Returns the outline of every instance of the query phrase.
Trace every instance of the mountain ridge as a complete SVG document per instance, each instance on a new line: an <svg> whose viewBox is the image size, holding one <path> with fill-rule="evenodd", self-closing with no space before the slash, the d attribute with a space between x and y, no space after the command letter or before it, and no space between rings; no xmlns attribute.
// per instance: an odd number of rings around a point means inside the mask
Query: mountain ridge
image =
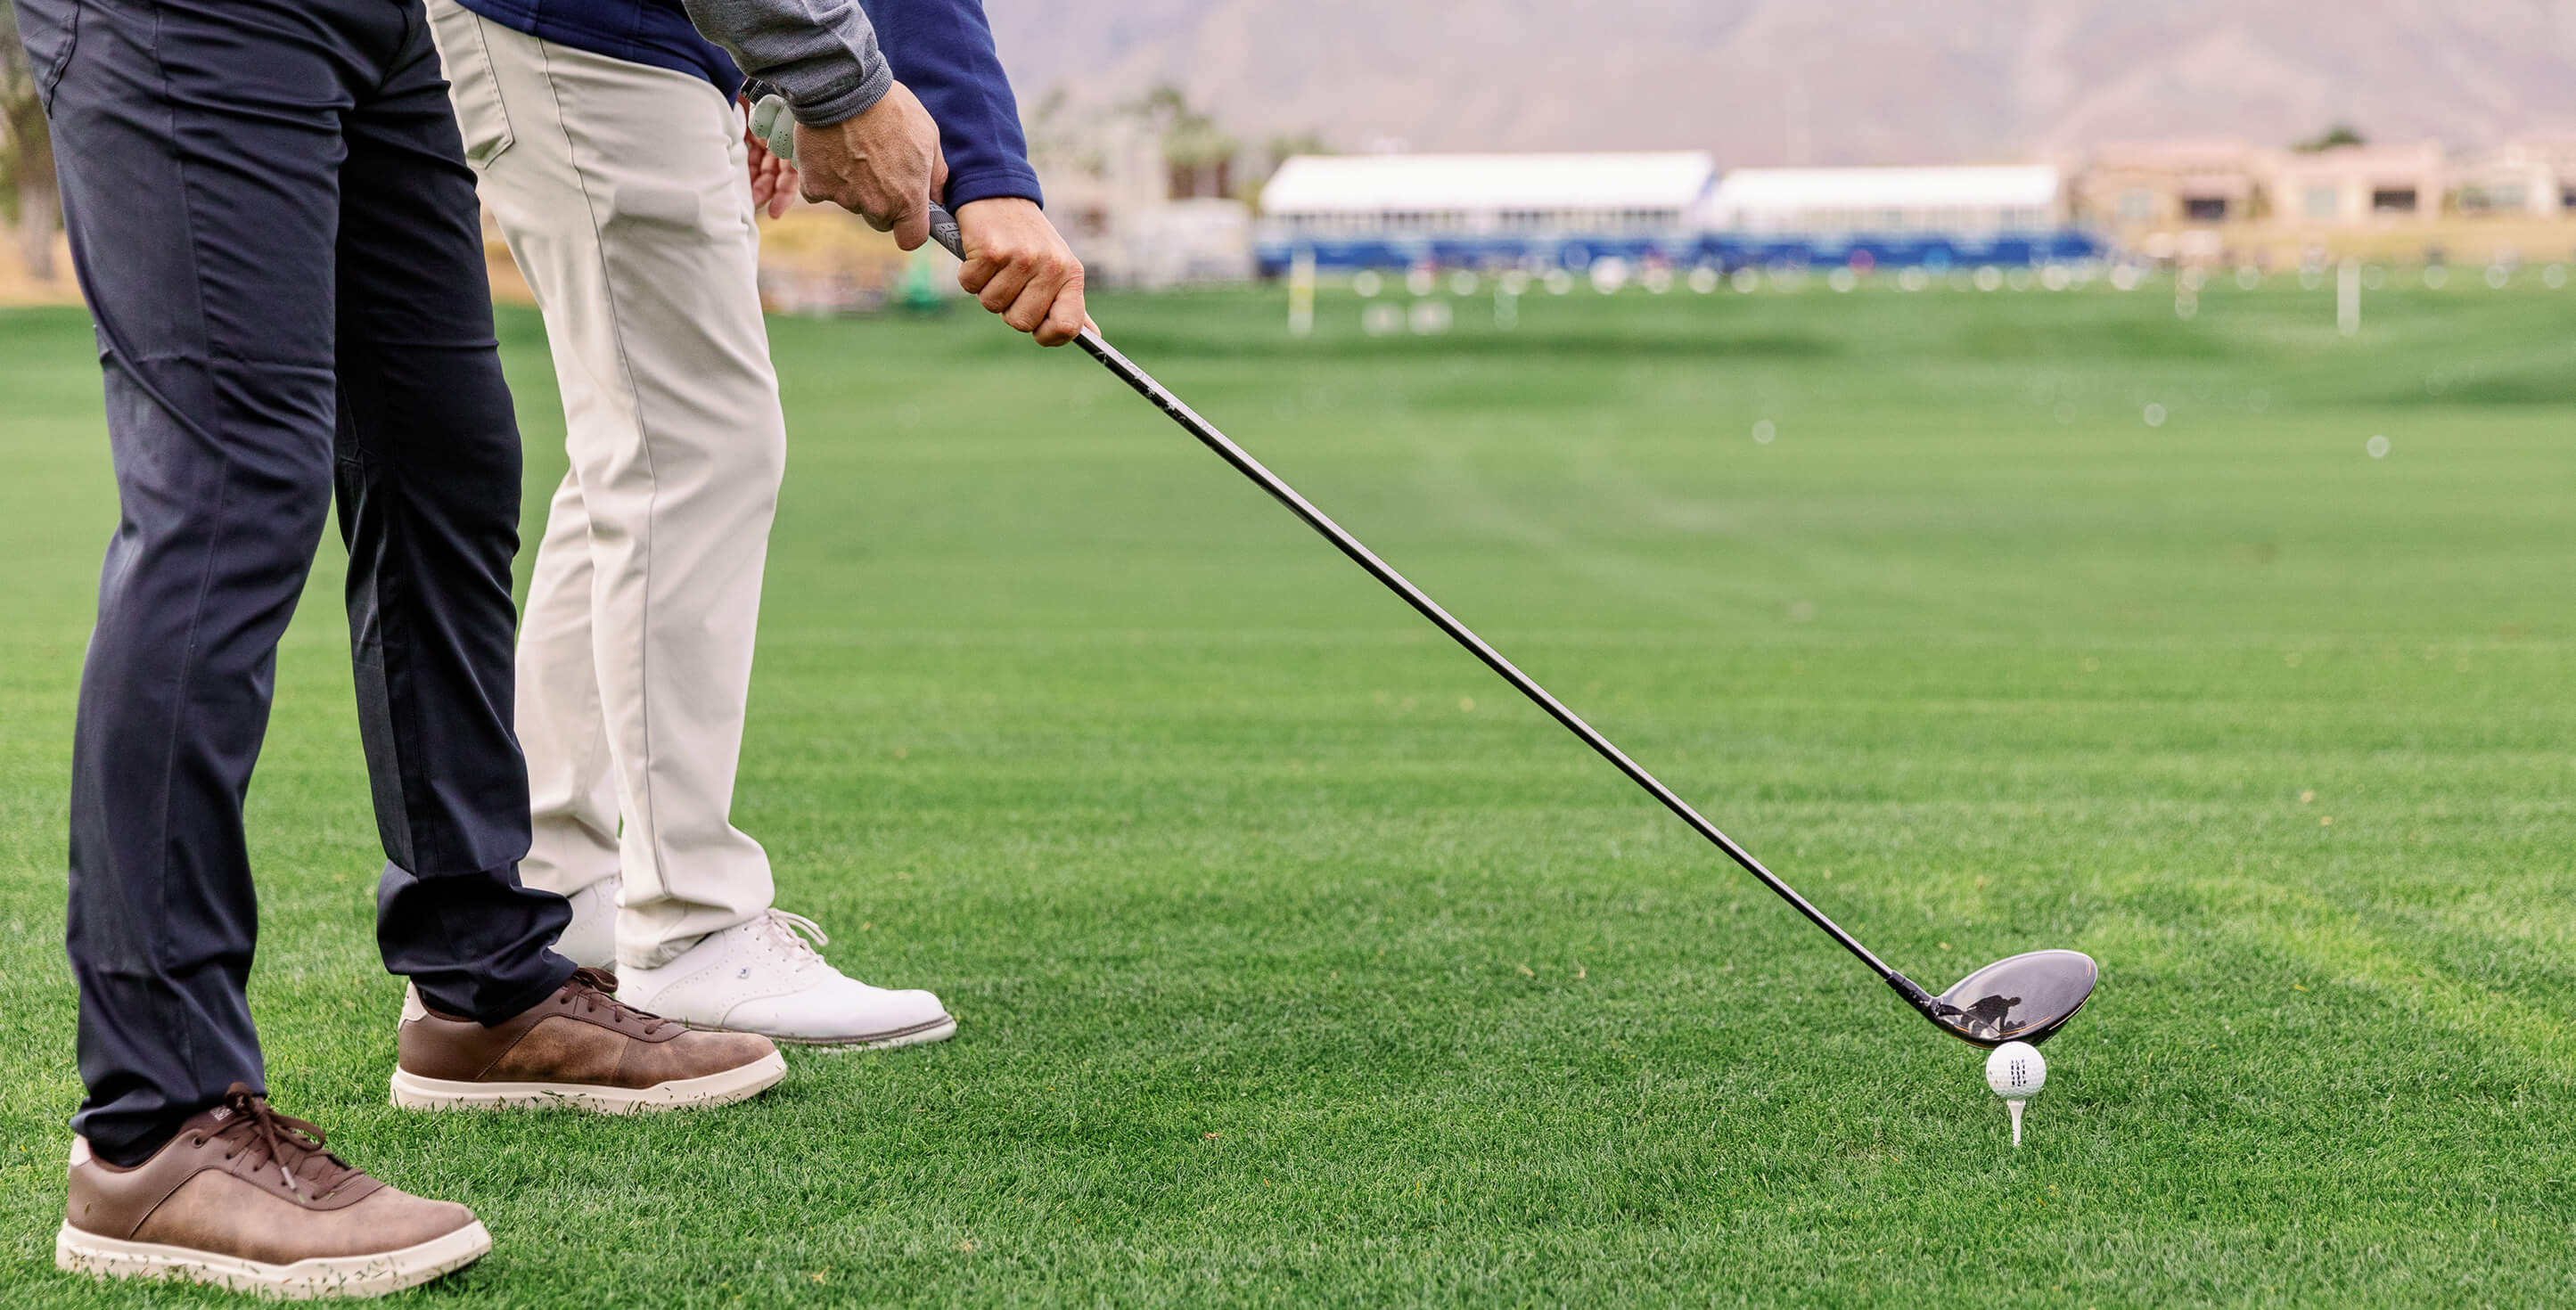
<svg viewBox="0 0 2576 1310"><path fill-rule="evenodd" d="M1024 107L1061 88L1073 106L1106 108L1170 82L1246 143L1312 130L1337 149L1510 150L1712 149L1726 165L1938 163L2030 159L2105 139L2217 134L2280 145L2347 121L2375 140L2437 139L2473 147L2525 132L2576 128L2576 0L2345 0L2325 22L2313 0L2170 0L2148 7L2108 0L1974 0L1937 9L1914 0L1844 0L1829 10L1811 0L1587 0L1573 23L1565 5L1526 0L1133 0L1113 6L985 0Z"/></svg>

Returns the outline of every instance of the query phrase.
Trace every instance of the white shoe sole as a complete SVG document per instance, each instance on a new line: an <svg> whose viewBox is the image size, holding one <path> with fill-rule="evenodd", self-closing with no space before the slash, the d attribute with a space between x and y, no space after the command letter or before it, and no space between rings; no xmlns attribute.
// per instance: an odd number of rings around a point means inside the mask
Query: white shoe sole
<svg viewBox="0 0 2576 1310"><path fill-rule="evenodd" d="M718 1073L635 1089L582 1084L463 1082L422 1077L397 1068L391 1078L391 1103L398 1108L426 1110L460 1109L563 1108L610 1114L719 1106L751 1098L782 1080L787 1072L783 1057L774 1052L757 1061Z"/></svg>
<svg viewBox="0 0 2576 1310"><path fill-rule="evenodd" d="M78 1230L66 1222L58 1232L55 1263L61 1270L100 1277L182 1280L286 1299L381 1296L424 1283L476 1261L491 1250L493 1239L479 1220L454 1232L402 1250L344 1257L317 1257L282 1266L181 1247L110 1238Z"/></svg>
<svg viewBox="0 0 2576 1310"><path fill-rule="evenodd" d="M957 1030L957 1021L951 1016L943 1015L938 1019L906 1029L871 1035L839 1037L761 1033L776 1042L819 1048L827 1052L893 1048L939 1042L950 1038Z"/></svg>

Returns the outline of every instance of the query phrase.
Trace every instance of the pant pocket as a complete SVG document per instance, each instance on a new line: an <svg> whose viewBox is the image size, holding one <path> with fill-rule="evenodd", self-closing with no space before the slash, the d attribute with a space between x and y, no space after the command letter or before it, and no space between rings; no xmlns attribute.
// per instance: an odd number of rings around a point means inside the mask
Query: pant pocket
<svg viewBox="0 0 2576 1310"><path fill-rule="evenodd" d="M451 0L432 0L429 6L433 36L450 89L450 99L459 127L466 161L478 170L485 170L516 141L489 53L483 19Z"/></svg>
<svg viewBox="0 0 2576 1310"><path fill-rule="evenodd" d="M83 0L20 0L15 9L18 31L43 109L50 112L57 87L72 56Z"/></svg>

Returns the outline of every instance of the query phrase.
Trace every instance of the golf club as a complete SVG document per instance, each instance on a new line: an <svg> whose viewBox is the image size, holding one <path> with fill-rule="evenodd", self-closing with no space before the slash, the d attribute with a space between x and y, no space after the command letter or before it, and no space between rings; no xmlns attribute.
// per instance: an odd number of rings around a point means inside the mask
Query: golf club
<svg viewBox="0 0 2576 1310"><path fill-rule="evenodd" d="M2036 1045L2062 1028L2086 1003L2099 977L2095 961L2078 951L2056 949L2017 954L1974 971L1946 991L1935 996L1878 957L1600 733L1316 507L1087 326L1075 340L1083 350L1282 505L1836 941L1891 986L1915 1010L1945 1032L1985 1048L2016 1040ZM965 258L957 222L943 207L931 206L931 239L961 259Z"/></svg>

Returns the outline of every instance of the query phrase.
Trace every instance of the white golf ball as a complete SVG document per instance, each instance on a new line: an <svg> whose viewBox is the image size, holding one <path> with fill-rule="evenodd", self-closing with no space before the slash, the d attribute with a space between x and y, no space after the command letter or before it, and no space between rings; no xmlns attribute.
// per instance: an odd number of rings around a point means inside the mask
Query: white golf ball
<svg viewBox="0 0 2576 1310"><path fill-rule="evenodd" d="M2046 1062L2034 1046L2019 1041L2006 1043L1993 1049L1986 1064L1985 1076L1991 1091L2005 1099L2017 1101L2036 1095L2044 1086L2046 1078Z"/></svg>

